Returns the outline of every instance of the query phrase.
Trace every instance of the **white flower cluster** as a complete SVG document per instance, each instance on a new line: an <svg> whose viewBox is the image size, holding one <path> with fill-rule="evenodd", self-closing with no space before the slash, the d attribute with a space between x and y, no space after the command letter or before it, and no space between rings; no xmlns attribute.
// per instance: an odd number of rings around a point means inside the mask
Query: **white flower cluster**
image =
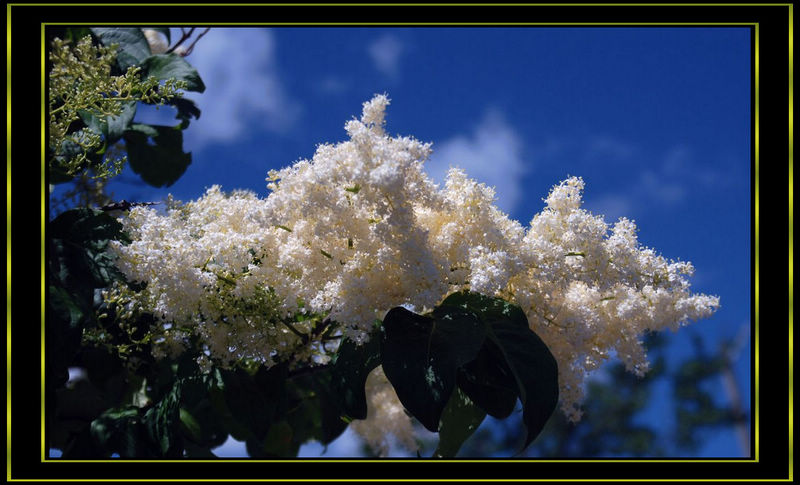
<svg viewBox="0 0 800 485"><path fill-rule="evenodd" d="M344 125L351 140L339 144L319 146L312 160L302 160L283 170L270 172L268 198L240 191L226 195L214 186L199 201L173 206L165 215L146 207L134 207L123 221L134 242L115 246L119 267L130 281L147 282L146 290L131 296L131 303L162 317L167 327L162 337L165 349L180 349L180 341L195 334L206 344L211 358L225 362L242 357L258 358L267 363L289 356L321 362L326 358L314 341L305 342L298 334L310 334L313 319L288 325L281 321L301 315L322 315L342 324L347 337L364 341L374 322L395 306L411 305L419 312L432 308L450 293L464 289L506 299L523 307L533 330L544 340L558 361L562 411L578 420L584 375L615 354L636 374L645 373L648 364L640 338L648 331L673 328L712 314L719 304L718 298L691 293L686 277L694 270L689 263L669 261L638 243L633 222L623 218L612 226L581 208L583 180L572 177L553 188L543 209L526 229L494 206L494 190L467 178L462 171L451 169L444 187L435 186L422 170L431 146L407 137L389 137L384 130L384 113L389 100L381 94L364 104L362 117Z"/></svg>
<svg viewBox="0 0 800 485"><path fill-rule="evenodd" d="M163 54L169 49L169 45L164 34L157 30L151 29L143 29L142 31L150 48L152 54Z"/></svg>
<svg viewBox="0 0 800 485"><path fill-rule="evenodd" d="M406 413L393 387L386 377L380 365L368 375L365 387L367 398L367 418L363 420L355 420L350 424L354 431L380 456L386 456L390 452L392 435L405 449L413 452L418 450L419 446L415 438L413 425L411 419Z"/></svg>

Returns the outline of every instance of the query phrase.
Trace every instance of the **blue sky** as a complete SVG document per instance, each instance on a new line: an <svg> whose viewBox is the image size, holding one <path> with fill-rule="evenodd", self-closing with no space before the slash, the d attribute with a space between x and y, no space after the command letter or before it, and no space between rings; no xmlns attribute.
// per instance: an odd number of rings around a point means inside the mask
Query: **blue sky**
<svg viewBox="0 0 800 485"><path fill-rule="evenodd" d="M198 69L208 89L202 95L190 94L204 113L185 132L184 148L192 153L192 163L183 177L171 187L159 190L136 182L139 177L127 171L109 186L117 199L156 201L171 193L179 200L197 199L210 185L219 184L226 190L246 188L266 197L266 172L312 156L318 143L345 141L344 122L360 114L361 104L377 93L387 93L391 99L386 126L391 135L409 135L433 144L434 153L426 169L439 182L449 164L461 166L470 176L497 188L499 206L526 225L541 208L549 189L569 175L582 176L586 182L585 207L612 222L622 215L637 221L640 243L655 248L668 258L692 261L697 270L692 280L695 291L719 295L722 307L712 319L694 324L671 337L670 355L677 361L691 351L691 334L702 335L709 350L743 332L747 339L735 368L742 394L749 397L750 247L750 32L745 28L608 28L529 28L333 28L213 29L199 42L187 60ZM740 452L732 433L720 432L700 450L700 456L737 456ZM356 450L349 433L330 447L325 457ZM137 120L151 122L172 118L168 108L157 111L140 111ZM668 430L673 417L654 407L645 417ZM302 450L308 454L319 453L321 447L311 444ZM237 454L237 447L226 447L224 453ZM713 390L724 397L720 384Z"/></svg>

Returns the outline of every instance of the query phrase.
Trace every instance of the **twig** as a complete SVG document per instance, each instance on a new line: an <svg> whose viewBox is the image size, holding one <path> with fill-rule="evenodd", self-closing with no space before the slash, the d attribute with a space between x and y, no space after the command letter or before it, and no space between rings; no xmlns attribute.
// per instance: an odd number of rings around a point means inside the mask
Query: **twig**
<svg viewBox="0 0 800 485"><path fill-rule="evenodd" d="M121 200L121 201L113 203L108 204L101 207L100 206L100 210L105 211L116 211L114 210L126 211L133 207L140 206L148 206L153 205L160 204L160 202L130 202L125 200Z"/></svg>
<svg viewBox="0 0 800 485"><path fill-rule="evenodd" d="M299 331L291 325L291 324L284 320L280 320L288 329L300 338L303 344L307 344L309 340L309 336Z"/></svg>
<svg viewBox="0 0 800 485"><path fill-rule="evenodd" d="M209 32L210 28L206 28L203 32L199 34L197 38L193 41L184 54L181 55L186 56L187 56L192 53L193 49L197 43L205 34Z"/></svg>
<svg viewBox="0 0 800 485"><path fill-rule="evenodd" d="M179 46L188 39L190 38L195 29L196 28L191 28L187 31L183 28L181 28L181 38L171 47L165 53L171 53Z"/></svg>

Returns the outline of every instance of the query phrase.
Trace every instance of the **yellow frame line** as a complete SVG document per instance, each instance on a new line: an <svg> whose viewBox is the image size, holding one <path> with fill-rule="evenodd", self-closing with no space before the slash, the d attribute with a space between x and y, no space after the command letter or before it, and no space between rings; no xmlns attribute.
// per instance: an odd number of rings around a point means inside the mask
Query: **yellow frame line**
<svg viewBox="0 0 800 485"><path fill-rule="evenodd" d="M553 23L485 23L481 22L467 23L361 23L355 22L329 23L290 22L282 23L250 23L214 23L214 25L303 25L307 26L318 25L461 25L535 26L544 25L569 26L656 26L755 26L755 162L756 170L755 205L756 243L755 280L756 312L755 387L756 393L755 420L756 462L759 454L759 393L758 374L760 358L758 344L759 281L758 276L759 182L758 178L759 156L759 121L758 116L759 84L759 27L757 23L672 22L650 23L583 23L575 22ZM793 3L715 4L553 4L459 4L462 6L693 6L789 6L789 14L789 229L789 304L789 339L790 471L790 481L793 477L793 351L793 179ZM11 308L10 304L11 290L11 208L11 147L10 130L7 131L7 405L7 478L11 478L10 456L11 430L10 370L11 366ZM7 8L7 127L11 120L11 84L10 80L11 60L11 6L64 6L57 3L25 4L8 3ZM211 6L425 6L460 6L457 4L309 4L205 4ZM42 156L42 236L41 253L44 261L44 242L46 189L45 184L45 156L43 147ZM649 462L665 460L532 460L539 462ZM125 462L167 462L188 463L176 460L79 460L86 463L116 461ZM119 3L105 6L181 6L185 4ZM44 302L45 290L43 265L41 290L42 298L42 316L41 329L44 337ZM200 462L218 462L223 461L257 463L270 462L270 460L226 460L194 460ZM752 460L669 460L676 462L739 462ZM504 460L469 460L477 462L513 462L528 463L532 461ZM45 100L45 88L42 84L42 123L44 128ZM369 479L331 479L327 481L346 481L350 482L373 481ZM50 23L46 25L91 25L88 23ZM748 481L744 479L709 479L703 481ZM483 480L474 479L442 480L443 481L475 482ZM42 387L44 384L44 352L41 357L42 373ZM69 6L101 6L105 4L84 4L76 3ZM347 462L369 462L393 460L347 460ZM593 481L633 481L624 479L597 479ZM212 481L203 479L176 479L173 481ZM121 479L120 481L157 481L149 479ZM82 479L78 480L64 479L63 481L83 481L92 482L101 480ZM42 413L42 441L44 445L44 417ZM141 23L115 23L115 25L144 25ZM272 480L264 479L259 481L301 481L289 479ZM42 72L44 77L45 62L43 49L42 58ZM174 25L174 23L150 23L149 25ZM302 460L312 462L332 462L329 460ZM42 388L42 409L44 412L44 387ZM44 24L42 24L42 45L44 46ZM32 479L17 479L13 481L39 481ZM653 478L649 481L673 481ZM573 480L567 479L552 479L559 482ZM43 463L46 452L43 446L42 453ZM421 460L403 460L408 461L429 462ZM498 479L494 481L519 481ZM381 481L402 481L392 479ZM764 481L785 481L780 479ZM297 460L284 460L291 463ZM539 481L532 479L523 481Z"/></svg>
<svg viewBox="0 0 800 485"><path fill-rule="evenodd" d="M11 342L11 275L12 265L11 248L12 244L11 237L11 194L12 190L11 179L11 106L12 102L11 93L11 7L7 4L7 43L7 123L7 198L7 228L6 232L7 246L7 274L6 278L7 284L6 292L7 296L7 367L6 371L7 393L7 479L11 480L11 428L12 424L11 399L11 355L12 351Z"/></svg>
<svg viewBox="0 0 800 485"><path fill-rule="evenodd" d="M584 481L573 478L544 478L540 479L508 478L504 479L496 478L491 479L449 478L434 479L430 478L411 478L407 479L387 478L331 478L319 481L332 482L342 482L346 483L359 482L373 483L378 482L419 482L428 483L432 481L439 482L452 482L456 483L471 482L569 482ZM734 482L754 482L752 478L712 478L699 480L695 479L677 479L663 478L643 479L639 478L627 479L616 478L612 479L606 478L598 478L585 481L598 482L634 482L638 483L644 481L651 482L680 482L684 481L719 482L727 483ZM274 479L252 478L244 479L224 479L225 482L308 482L313 480L306 478L280 478ZM200 478L196 479L176 478L165 481L186 482L219 482L224 480L213 478ZM129 482L162 482L166 479L153 479L119 478L112 481ZM109 479L78 479L70 478L57 480L65 482L107 482ZM757 479L758 482L786 482L788 479ZM40 479L17 479L13 481L26 482L40 482Z"/></svg>
<svg viewBox="0 0 800 485"><path fill-rule="evenodd" d="M754 209L755 238L754 285L755 325L755 334L754 338L755 346L754 365L755 377L754 382L755 396L754 423L755 449L754 458L758 463L760 454L760 385L759 381L760 371L760 353L759 334L760 324L759 320L760 304L760 269L759 265L760 233L760 195L759 191L760 185L759 173L760 135L759 101L760 89L760 60L759 56L760 50L759 40L760 36L759 26L755 25L754 74L754 147L755 180Z"/></svg>
<svg viewBox="0 0 800 485"><path fill-rule="evenodd" d="M476 459L467 461L477 463L490 462L513 463L529 463L533 462L544 463L602 463L610 461L617 463L657 463L668 462L691 463L732 463L753 462L751 458L731 459L687 459L681 460L653 458L649 459L618 459L608 460L572 459L550 460L546 459L524 460L506 460L500 459L484 460ZM631 23L580 23L572 22L557 25L579 26L588 25L631 25L642 26L661 25L668 26L693 25L749 26L755 27L756 87L756 204L758 204L758 88L758 23L679 23L675 22ZM44 304L45 289L44 282L44 273L42 273L42 378L41 401L42 417L41 444L41 463L65 463L57 459L48 459L44 430L45 422L44 355L45 315ZM187 463L187 460L110 460L70 460L70 463L106 463L110 462L141 463ZM297 460L263 460L222 458L215 460L190 460L195 463L243 462L248 463L291 463ZM45 58L44 60L45 27L52 25L96 25L98 22L50 22L41 24L42 49L42 75L44 80ZM317 463L332 463L336 462L357 463L391 462L394 460L324 459L303 459L304 462ZM44 172L45 156L42 150L42 261L44 261L44 207L45 187ZM758 409L758 344L756 343L756 409ZM45 99L44 82L42 82L42 130L44 134L44 105ZM756 444L755 461L758 462L758 416L756 413ZM331 22L311 23L296 23L300 25L339 25ZM128 22L114 25L158 25L152 23ZM552 23L520 23L517 25L556 25ZM426 463L430 460L405 459L406 462ZM510 25L507 23L476 23L473 25ZM244 25L240 23L214 23L214 25ZM439 462L460 462L464 460L435 460ZM756 306L758 301L758 284L756 279ZM756 342L758 341L758 323L756 323ZM758 223L756 219L756 234L758 234ZM262 23L266 25L276 25L276 23ZM354 22L344 25L360 25ZM447 25L463 25L456 22ZM409 25L422 25L417 22ZM246 25L263 25L261 23ZM758 310L756 310L756 320L758 317ZM373 22L368 25L378 25ZM175 25L171 23L163 25Z"/></svg>
<svg viewBox="0 0 800 485"><path fill-rule="evenodd" d="M758 23L632 23L628 24L608 23L566 23L562 25L638 25L710 25L733 26L749 26L755 28L756 82L756 112L755 116L756 132L756 204L758 204L758 99ZM756 447L754 458L728 459L644 459L614 459L610 461L621 463L659 463L666 462L689 463L737 463L758 461L759 444L758 433L758 416L756 411L755 439ZM478 460L469 460L469 462L546 463L570 462L575 463L602 463L610 460L543 459L525 460L526 461L497 459L489 460ZM110 461L124 463L186 463L186 460L136 460L114 459L112 460L69 460L76 463L105 463ZM270 463L293 462L297 460L256 460L243 458L241 459L191 460L196 463L240 462L253 463ZM42 463L65 462L55 459L48 459L45 443L44 424L44 387L42 387ZM392 460L379 460L338 459L334 461L330 459L302 459L306 462L321 462L325 463L342 462L352 463L365 462L392 462ZM44 50L44 27L52 25L96 25L96 22L88 23L71 23L49 22L42 24L42 45ZM756 409L758 409L758 325L756 320ZM158 25L151 23L136 22L116 25ZM522 23L518 25L555 25L552 23ZM758 301L757 260L756 261L756 306ZM407 459L406 462L428 462L428 460ZM44 386L44 360L42 360L42 386ZM42 310L42 335L44 335L44 310ZM506 23L500 24L478 23L475 25L510 25ZM459 462L463 460L437 460L437 462ZM43 49L42 75L44 80L44 51ZM42 343L42 359L44 359L44 337ZM42 178L42 190L44 199L44 177ZM332 23L317 23L321 25L335 25ZM758 222L756 218L756 234L758 234ZM42 300L44 300L44 286L42 286ZM274 23L265 23L262 25L277 25ZM44 151L41 161L44 165ZM241 22L231 25L242 25ZM311 25L306 22L301 25ZM44 120L44 111L41 118ZM164 25L175 25L172 23ZM756 319L758 314L756 309Z"/></svg>
<svg viewBox="0 0 800 485"><path fill-rule="evenodd" d="M789 477L793 480L793 432L794 428L793 409L793 267L793 150L793 52L793 5L789 5L789 60L789 110L788 114L789 128L788 132L789 140L789 184L789 255L789 336L789 367L788 372L789 382Z"/></svg>
<svg viewBox="0 0 800 485"><path fill-rule="evenodd" d="M509 7L552 7L556 6L565 7L732 7L791 6L791 3L674 3L613 3L603 4L581 3L449 3L317 3L208 3L201 6L250 7L292 7L327 6L388 7ZM120 6L124 7L137 6L159 7L186 6L186 4L178 3L71 3L66 5L71 6ZM20 6L66 6L59 3L33 3L29 4L13 3L7 5Z"/></svg>
<svg viewBox="0 0 800 485"><path fill-rule="evenodd" d="M214 24L191 22L189 23L181 23L182 26L236 26L244 28L259 26L383 26L496 26L512 27L517 26L635 26L728 26L732 27L755 26L753 22L641 22L504 22L500 23L496 22L255 22L251 23L235 22L214 22ZM145 24L141 22L113 22L113 26L175 26L177 23L163 23L155 22ZM81 22L48 22L47 26L76 25L99 25L103 22L85 23Z"/></svg>

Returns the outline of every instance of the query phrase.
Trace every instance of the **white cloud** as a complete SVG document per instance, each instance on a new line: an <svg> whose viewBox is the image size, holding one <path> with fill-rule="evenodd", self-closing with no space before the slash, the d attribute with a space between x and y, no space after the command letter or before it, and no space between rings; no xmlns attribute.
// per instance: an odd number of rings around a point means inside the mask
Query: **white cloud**
<svg viewBox="0 0 800 485"><path fill-rule="evenodd" d="M683 144L678 144L665 151L661 156L653 157L653 163L643 164L643 168L633 175L632 182L624 183L625 195L617 194L601 194L595 197L587 198L587 206L592 212L605 215L607 221L614 221L620 216L635 217L649 206L656 205L667 208L673 208L686 203L693 193L724 190L733 184L733 176L719 171L711 166L697 162L692 150ZM625 153L640 153L637 147L620 142L621 147L628 146L632 148Z"/></svg>
<svg viewBox="0 0 800 485"><path fill-rule="evenodd" d="M607 194L597 197L588 198L584 207L596 215L604 215L604 220L608 223L612 223L622 217L632 218L634 214L634 204L632 198L627 196L616 194Z"/></svg>
<svg viewBox="0 0 800 485"><path fill-rule="evenodd" d="M522 179L528 168L522 158L522 145L520 137L498 111L489 111L470 137L460 135L433 146L433 153L425 168L428 174L438 183L443 184L450 166L458 167L464 170L470 178L495 187L498 206L507 213L511 213L520 201L523 192Z"/></svg>
<svg viewBox="0 0 800 485"><path fill-rule="evenodd" d="M208 143L234 141L244 133L256 129L285 133L293 124L299 115L300 105L288 96L277 69L275 57L275 40L272 32L267 29L243 28L212 28L196 45L187 61L196 68L206 86L204 94L187 93L186 97L195 100L202 113L199 120L192 120L192 126L185 132L187 149L195 149Z"/></svg>
<svg viewBox="0 0 800 485"><path fill-rule="evenodd" d="M391 79L396 79L399 74L399 66L400 60L404 47L400 40L395 36L390 34L385 34L368 46L368 52L377 70Z"/></svg>
<svg viewBox="0 0 800 485"><path fill-rule="evenodd" d="M332 75L330 75L321 79L316 85L315 87L318 92L325 95L338 95L344 93L350 88L350 84L342 78Z"/></svg>
<svg viewBox="0 0 800 485"><path fill-rule="evenodd" d="M636 150L634 145L610 136L600 135L589 137L585 154L585 158L590 160L617 161L627 160L634 154Z"/></svg>

